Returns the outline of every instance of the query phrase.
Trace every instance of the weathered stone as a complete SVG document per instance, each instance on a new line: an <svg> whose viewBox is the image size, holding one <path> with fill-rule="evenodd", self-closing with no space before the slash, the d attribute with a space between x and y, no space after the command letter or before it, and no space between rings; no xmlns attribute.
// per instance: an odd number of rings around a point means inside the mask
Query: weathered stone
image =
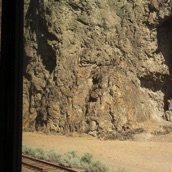
<svg viewBox="0 0 172 172"><path fill-rule="evenodd" d="M24 103L23 115L26 122L25 128L33 128L44 131L61 132L81 132L88 133L95 136L99 134L121 129L129 121L133 121L140 122L148 120L164 120L164 114L168 109L167 116L167 120L171 122L171 101L169 106L167 100L171 100L172 90L172 53L171 49L172 37L172 1L154 0L150 1L140 0L121 1L111 0L112 1L100 0L85 1L79 0L45 1L25 0L25 26L24 33L25 40L24 73L23 93ZM33 115L32 121L28 115Z"/></svg>
<svg viewBox="0 0 172 172"><path fill-rule="evenodd" d="M168 110L171 111L172 111L172 100L168 100Z"/></svg>
<svg viewBox="0 0 172 172"><path fill-rule="evenodd" d="M97 130L98 126L97 128L97 125L95 121L91 121L90 124L90 128L89 126L90 130L90 131L94 131Z"/></svg>
<svg viewBox="0 0 172 172"><path fill-rule="evenodd" d="M168 121L172 122L172 111L166 111L166 115L167 121Z"/></svg>
<svg viewBox="0 0 172 172"><path fill-rule="evenodd" d="M97 137L97 131L90 131L88 134L94 137Z"/></svg>

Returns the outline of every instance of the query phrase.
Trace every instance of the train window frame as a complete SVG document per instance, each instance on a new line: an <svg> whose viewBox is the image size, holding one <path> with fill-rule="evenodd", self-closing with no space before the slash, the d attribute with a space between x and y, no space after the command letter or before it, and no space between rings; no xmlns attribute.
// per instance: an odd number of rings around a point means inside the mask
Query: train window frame
<svg viewBox="0 0 172 172"><path fill-rule="evenodd" d="M0 97L1 101L0 105L1 111L1 128L0 126L2 137L1 144L1 160L0 171L4 171L19 172L21 171L21 166L22 132L22 84L23 48L23 18L24 0L17 0L13 1L7 0L2 0L2 7L1 44L0 70L0 92L1 90Z"/></svg>

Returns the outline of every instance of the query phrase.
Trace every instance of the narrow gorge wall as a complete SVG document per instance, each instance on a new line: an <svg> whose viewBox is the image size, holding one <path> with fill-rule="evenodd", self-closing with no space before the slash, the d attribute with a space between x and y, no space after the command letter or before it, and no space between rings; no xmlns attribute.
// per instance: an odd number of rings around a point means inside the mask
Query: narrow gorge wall
<svg viewBox="0 0 172 172"><path fill-rule="evenodd" d="M25 0L25 45L24 68L24 88L23 95L24 99L23 110L23 129L28 130L47 131L56 133L73 132L87 133L94 136L97 136L104 132L120 130L129 121L140 123L147 120L152 120L159 121L163 120L172 121L172 109L171 105L172 101L172 78L171 74L172 70L172 53L171 49L172 35L172 0L166 0L99 0Z"/></svg>

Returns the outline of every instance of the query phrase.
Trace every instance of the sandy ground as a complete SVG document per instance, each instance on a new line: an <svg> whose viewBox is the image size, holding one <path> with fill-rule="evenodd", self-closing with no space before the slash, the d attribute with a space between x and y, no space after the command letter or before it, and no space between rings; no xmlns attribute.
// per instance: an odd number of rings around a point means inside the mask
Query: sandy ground
<svg viewBox="0 0 172 172"><path fill-rule="evenodd" d="M39 133L35 133L23 132L23 144L35 148L40 147L46 150L55 150L60 153L64 153L68 151L74 150L78 152L78 154L82 154L86 152L92 153L95 159L99 160L108 165L115 168L120 167L124 167L132 172L172 172L172 133L166 135L156 136L156 137L149 134L144 133L136 136L134 141L99 140L95 138L87 136L71 136L51 135L47 135Z"/></svg>

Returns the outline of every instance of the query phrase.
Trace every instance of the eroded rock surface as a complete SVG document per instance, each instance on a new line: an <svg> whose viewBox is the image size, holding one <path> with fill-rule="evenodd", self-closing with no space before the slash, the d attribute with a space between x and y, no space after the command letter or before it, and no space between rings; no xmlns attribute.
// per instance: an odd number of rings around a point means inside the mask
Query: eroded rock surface
<svg viewBox="0 0 172 172"><path fill-rule="evenodd" d="M128 121L139 124L141 122L148 120L154 120L159 121L166 120L172 121L168 114L171 113L171 104L169 109L168 103L172 98L172 53L171 49L172 41L172 0L125 0L121 1L113 0L38 0L25 0L25 46L24 69L24 88L23 95L24 99L23 110L23 128L26 130L36 130L46 132L60 133L73 132L87 133L94 136L97 136L103 133L121 130Z"/></svg>

